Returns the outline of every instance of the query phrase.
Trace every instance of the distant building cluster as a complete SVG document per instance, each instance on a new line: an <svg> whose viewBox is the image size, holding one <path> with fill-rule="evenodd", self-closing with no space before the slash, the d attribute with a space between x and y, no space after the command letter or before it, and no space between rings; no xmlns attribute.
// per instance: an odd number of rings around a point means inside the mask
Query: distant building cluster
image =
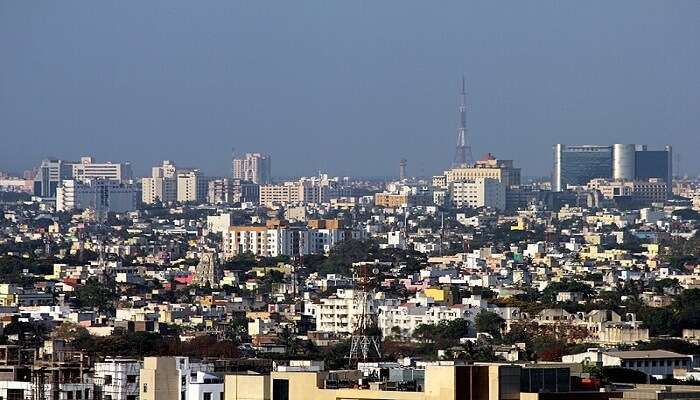
<svg viewBox="0 0 700 400"><path fill-rule="evenodd" d="M398 159L397 177L380 179L318 175L273 179L270 154L252 153L234 157L228 176L208 176L200 169L160 160L146 177L134 176L129 162L98 162L90 156L76 161L48 159L19 178L0 173L0 400L305 400L309 399L424 400L453 399L526 400L697 399L700 387L700 293L700 179L673 177L671 146L655 151L641 145L554 145L552 180L527 178L515 160L500 159L490 153L474 162L466 124L466 87L462 81L454 163L435 176L411 176L406 158Z"/></svg>

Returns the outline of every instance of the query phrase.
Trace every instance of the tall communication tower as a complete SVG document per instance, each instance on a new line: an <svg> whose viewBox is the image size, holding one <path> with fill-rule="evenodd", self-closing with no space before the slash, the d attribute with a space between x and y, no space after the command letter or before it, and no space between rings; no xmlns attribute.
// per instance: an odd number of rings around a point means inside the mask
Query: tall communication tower
<svg viewBox="0 0 700 400"><path fill-rule="evenodd" d="M399 179L402 180L406 179L406 175L407 159L403 158L402 158L399 163Z"/></svg>
<svg viewBox="0 0 700 400"><path fill-rule="evenodd" d="M351 363L355 362L364 361L375 358L381 358L380 343L380 337L375 334L378 325L376 319L376 313L371 310L371 302L374 290L373 290L379 271L375 264L362 264L355 267L355 280L354 303L357 307L359 314L357 318L357 328L353 334L351 340L351 346L349 358Z"/></svg>
<svg viewBox="0 0 700 400"><path fill-rule="evenodd" d="M459 123L457 133L457 142L453 166L456 167L470 165L474 164L471 147L467 139L466 114L466 87L464 75L463 77L462 75L460 97L460 104L458 109L459 115Z"/></svg>

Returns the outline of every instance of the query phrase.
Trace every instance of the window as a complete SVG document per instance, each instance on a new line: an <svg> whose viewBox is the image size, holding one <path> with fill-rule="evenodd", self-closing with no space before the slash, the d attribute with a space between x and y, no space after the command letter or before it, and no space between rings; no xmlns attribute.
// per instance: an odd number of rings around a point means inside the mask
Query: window
<svg viewBox="0 0 700 400"><path fill-rule="evenodd" d="M272 398L276 400L289 400L289 381L285 379L273 379L273 394Z"/></svg>
<svg viewBox="0 0 700 400"><path fill-rule="evenodd" d="M74 399L74 395L73 391L67 391L66 393L66 397L68 400L72 400Z"/></svg>
<svg viewBox="0 0 700 400"><path fill-rule="evenodd" d="M137 396L135 395L127 395L126 400L136 400L137 398Z"/></svg>
<svg viewBox="0 0 700 400"><path fill-rule="evenodd" d="M80 390L76 390L75 395L76 396L76 400L82 400L82 394Z"/></svg>
<svg viewBox="0 0 700 400"><path fill-rule="evenodd" d="M204 392L203 395L203 400L213 400L211 399L212 395L211 397L211 392Z"/></svg>
<svg viewBox="0 0 700 400"><path fill-rule="evenodd" d="M104 395L104 400L112 400L112 396L110 395Z"/></svg>
<svg viewBox="0 0 700 400"><path fill-rule="evenodd" d="M143 386L143 393L147 393L148 391L147 383L144 383Z"/></svg>
<svg viewBox="0 0 700 400"><path fill-rule="evenodd" d="M651 367L655 367L657 366L657 362L656 360L652 360L651 365L653 366Z"/></svg>
<svg viewBox="0 0 700 400"><path fill-rule="evenodd" d="M136 383L137 380L137 376L135 375L127 375L126 379L127 383Z"/></svg>
<svg viewBox="0 0 700 400"><path fill-rule="evenodd" d="M7 400L23 400L24 398L24 390L20 389L7 389Z"/></svg>
<svg viewBox="0 0 700 400"><path fill-rule="evenodd" d="M112 375L105 375L104 378L104 384L107 385L111 385L112 383Z"/></svg>
<svg viewBox="0 0 700 400"><path fill-rule="evenodd" d="M224 400L224 392L219 392L219 400Z"/></svg>

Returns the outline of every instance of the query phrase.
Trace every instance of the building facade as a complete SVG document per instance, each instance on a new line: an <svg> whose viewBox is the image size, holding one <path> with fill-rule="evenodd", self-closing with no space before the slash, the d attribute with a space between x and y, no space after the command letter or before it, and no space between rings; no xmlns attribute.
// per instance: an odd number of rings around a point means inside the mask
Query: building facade
<svg viewBox="0 0 700 400"><path fill-rule="evenodd" d="M264 185L271 183L271 158L269 155L265 155L258 153L248 153L242 158L233 160L233 178L247 181L251 181L257 184Z"/></svg>
<svg viewBox="0 0 700 400"><path fill-rule="evenodd" d="M177 168L171 161L165 160L161 166L153 167L151 177L142 178L142 201L146 204L153 204L157 202L170 203L177 201Z"/></svg>
<svg viewBox="0 0 700 400"><path fill-rule="evenodd" d="M55 159L45 159L41 164L34 179L34 183L33 194L38 197L45 198L55 198L57 190L63 180L70 179L72 178L72 167L75 162Z"/></svg>
<svg viewBox="0 0 700 400"><path fill-rule="evenodd" d="M133 359L108 358L104 361L95 363L94 370L94 375L96 398L100 398L103 400L137 400L139 393L139 377L141 366L141 362Z"/></svg>
<svg viewBox="0 0 700 400"><path fill-rule="evenodd" d="M80 162L72 164L72 178L81 181L95 179L102 179L113 180L121 182L126 182L133 179L133 175L130 163L113 163L109 162L103 163L96 163L92 157L81 157Z"/></svg>
<svg viewBox="0 0 700 400"><path fill-rule="evenodd" d="M451 198L453 207L467 207L476 208L483 207L494 208L500 210L504 210L506 206L506 187L501 181L491 178L476 178L478 179L450 182L450 189Z"/></svg>
<svg viewBox="0 0 700 400"><path fill-rule="evenodd" d="M137 188L133 185L129 183L121 183L115 180L97 179L83 181L83 182L75 180L64 180L57 190L56 195L56 207L57 211L65 211L91 209L103 212L111 212L120 213L132 211L138 207L140 195Z"/></svg>
<svg viewBox="0 0 700 400"><path fill-rule="evenodd" d="M624 144L602 145L575 145L555 144L554 149L554 166L552 178L552 187L554 191L565 191L569 185L576 186L586 185L590 180L597 178L636 181L646 181L652 178L657 178L669 183L667 190L671 191L672 173L672 148L668 145L662 150L649 150L646 145Z"/></svg>
<svg viewBox="0 0 700 400"><path fill-rule="evenodd" d="M177 176L177 201L180 202L199 203L206 202L209 188L209 183L210 179L202 175L201 171L197 169L193 169L187 170L178 171Z"/></svg>

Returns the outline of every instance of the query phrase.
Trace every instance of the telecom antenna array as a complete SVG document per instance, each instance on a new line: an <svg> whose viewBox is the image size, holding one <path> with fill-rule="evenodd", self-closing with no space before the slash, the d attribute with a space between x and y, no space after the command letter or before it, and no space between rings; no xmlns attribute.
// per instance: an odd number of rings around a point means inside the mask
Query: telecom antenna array
<svg viewBox="0 0 700 400"><path fill-rule="evenodd" d="M358 312L357 321L357 327L351 338L351 346L349 358L351 363L381 358L380 343L380 337L376 335L377 329L376 310L371 309L373 301L374 288L378 277L379 271L376 264L363 263L355 266L354 269L355 289L354 294L354 303L357 307Z"/></svg>

